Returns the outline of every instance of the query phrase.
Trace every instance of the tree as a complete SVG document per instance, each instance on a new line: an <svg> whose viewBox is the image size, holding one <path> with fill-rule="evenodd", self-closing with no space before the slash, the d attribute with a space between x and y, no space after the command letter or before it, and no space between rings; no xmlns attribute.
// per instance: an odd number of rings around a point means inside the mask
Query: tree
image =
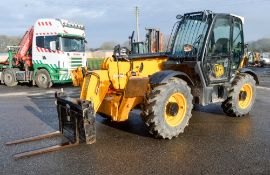
<svg viewBox="0 0 270 175"><path fill-rule="evenodd" d="M167 51L169 45L169 48L171 43L168 42L172 42L168 40L170 40L170 35L163 34L163 50L164 52Z"/></svg>
<svg viewBox="0 0 270 175"><path fill-rule="evenodd" d="M130 51L131 48L129 39L128 41L123 42L121 46L123 47L127 47Z"/></svg>
<svg viewBox="0 0 270 175"><path fill-rule="evenodd" d="M249 50L253 51L264 52L270 52L270 38L262 38L264 39L259 39L259 40L248 43Z"/></svg>
<svg viewBox="0 0 270 175"><path fill-rule="evenodd" d="M109 42L104 42L100 47L101 50L113 50L114 48L117 44L116 42L112 41L107 41Z"/></svg>
<svg viewBox="0 0 270 175"><path fill-rule="evenodd" d="M7 50L7 46L14 45L18 45L20 41L20 38L22 37L16 36L12 36L0 35L0 52L6 52Z"/></svg>

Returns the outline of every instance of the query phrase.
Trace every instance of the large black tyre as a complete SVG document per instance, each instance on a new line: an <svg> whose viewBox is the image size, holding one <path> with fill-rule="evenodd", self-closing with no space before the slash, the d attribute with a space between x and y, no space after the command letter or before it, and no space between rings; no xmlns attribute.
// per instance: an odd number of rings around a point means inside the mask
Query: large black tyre
<svg viewBox="0 0 270 175"><path fill-rule="evenodd" d="M184 132L184 128L188 125L189 120L191 117L191 113L193 106L192 101L193 97L191 93L191 89L184 80L177 78L170 78L167 83L159 86L154 87L150 93L147 97L146 101L143 107L143 110L141 115L146 124L149 128L149 132L157 138L170 139L179 135L179 134Z"/></svg>
<svg viewBox="0 0 270 175"><path fill-rule="evenodd" d="M52 85L51 79L49 74L47 70L43 69L39 69L41 70L38 70L36 74L35 81L38 87L43 88L50 88Z"/></svg>
<svg viewBox="0 0 270 175"><path fill-rule="evenodd" d="M222 104L221 107L223 108L224 114L225 112L228 116L235 117L240 117L245 115L249 113L252 109L253 108L256 96L256 83L254 79L251 75L243 73L237 76L233 82L232 86L229 92L228 97Z"/></svg>
<svg viewBox="0 0 270 175"><path fill-rule="evenodd" d="M11 69L8 69L4 71L3 75L3 79L6 86L12 87L17 85L18 83L18 81L16 79L16 75L15 71Z"/></svg>

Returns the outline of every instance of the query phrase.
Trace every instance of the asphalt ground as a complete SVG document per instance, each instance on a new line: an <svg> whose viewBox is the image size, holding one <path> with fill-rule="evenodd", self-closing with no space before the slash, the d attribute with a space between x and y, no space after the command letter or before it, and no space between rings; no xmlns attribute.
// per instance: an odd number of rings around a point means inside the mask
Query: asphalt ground
<svg viewBox="0 0 270 175"><path fill-rule="evenodd" d="M197 106L193 111L193 115L188 126L183 134L172 140L161 140L152 138L139 116L139 111L136 110L130 114L130 120L123 123L113 123L99 116L97 118L97 143L92 145L82 145L56 152L39 155L17 160L12 159L13 154L25 151L54 145L63 142L62 138L51 138L40 141L11 146L5 146L5 142L25 137L48 133L58 129L57 115L54 102L54 91L62 88L70 95L77 96L80 90L69 85L63 86L59 85L48 90L41 89L24 84L11 88L0 84L0 174L17 174L21 175L26 174L137 174L270 174L270 68L254 68L260 75L261 83L258 87L256 101L254 110L247 116L239 118L226 117L218 104L201 107Z"/></svg>

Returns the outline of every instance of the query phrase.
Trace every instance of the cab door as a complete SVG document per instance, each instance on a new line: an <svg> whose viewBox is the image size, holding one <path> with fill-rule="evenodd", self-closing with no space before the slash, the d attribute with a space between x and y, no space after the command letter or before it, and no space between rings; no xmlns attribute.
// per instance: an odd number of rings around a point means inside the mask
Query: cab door
<svg viewBox="0 0 270 175"><path fill-rule="evenodd" d="M232 17L229 15L218 15L212 20L215 22L213 22L209 32L205 50L205 56L203 60L203 70L207 85L212 84L229 81L231 65L230 67L231 54L232 26Z"/></svg>
<svg viewBox="0 0 270 175"><path fill-rule="evenodd" d="M232 51L231 64L231 68L233 74L239 67L241 61L244 56L244 42L243 27L242 20L236 17L233 17L233 21L232 38L232 46L231 53Z"/></svg>

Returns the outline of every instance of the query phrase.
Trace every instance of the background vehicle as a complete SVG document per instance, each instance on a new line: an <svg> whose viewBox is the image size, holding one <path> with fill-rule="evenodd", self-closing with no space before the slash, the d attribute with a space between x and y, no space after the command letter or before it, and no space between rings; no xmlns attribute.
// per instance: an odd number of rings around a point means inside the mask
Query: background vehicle
<svg viewBox="0 0 270 175"><path fill-rule="evenodd" d="M53 83L64 83L72 81L70 71L75 69L80 66L86 66L85 45L85 31L84 26L61 19L40 19L36 21L35 25L28 30L23 37L19 45L20 46L9 46L9 56L5 59L0 59L0 81L8 86L15 86L19 82L31 82L38 85L39 87L46 88L51 87Z"/></svg>
<svg viewBox="0 0 270 175"><path fill-rule="evenodd" d="M249 66L262 67L262 66L261 62L262 63L260 59L260 57L261 57L259 52L248 52L248 59L249 57L248 62Z"/></svg>
<svg viewBox="0 0 270 175"><path fill-rule="evenodd" d="M153 28L146 28L147 34L146 32L146 37L145 41L137 42L134 39L134 31L133 31L131 36L129 37L130 41L131 54L144 54L162 52L163 50L163 35L160 31L159 29Z"/></svg>
<svg viewBox="0 0 270 175"><path fill-rule="evenodd" d="M262 66L270 65L270 53L266 52L262 53L261 54L260 61Z"/></svg>
<svg viewBox="0 0 270 175"><path fill-rule="evenodd" d="M183 16L178 15L179 20L173 33L169 52L143 55L128 55L124 48L117 49L112 57L105 60L100 70L89 71L85 76L83 80L81 92L79 99L73 99L67 96L62 92L55 93L59 123L59 131L67 137L71 135L70 142L74 145L78 144L80 140L90 144L94 143L96 139L95 134L95 112L116 122L122 122L128 120L129 112L136 107L142 110L141 116L149 130L156 138L171 139L182 133L188 124L191 117L191 112L194 104L198 104L205 105L218 102L222 102L222 108L227 115L234 117L240 117L248 114L253 107L256 95L256 83L259 83L257 75L251 70L243 67L247 63L248 59L244 51L243 18L235 15L220 13L213 13L209 11L188 13ZM41 151L36 151L26 153L29 155Z"/></svg>

